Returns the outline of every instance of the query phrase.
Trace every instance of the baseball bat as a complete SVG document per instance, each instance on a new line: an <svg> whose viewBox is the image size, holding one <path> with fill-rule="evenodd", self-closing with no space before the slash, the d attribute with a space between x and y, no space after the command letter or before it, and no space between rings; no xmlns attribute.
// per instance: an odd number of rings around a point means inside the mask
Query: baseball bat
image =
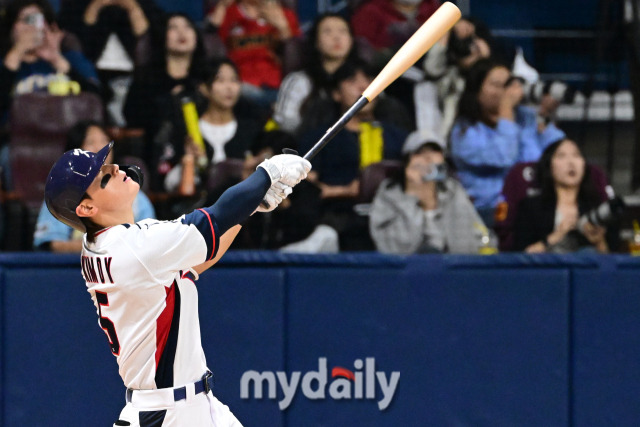
<svg viewBox="0 0 640 427"><path fill-rule="evenodd" d="M394 55L366 89L358 100L329 128L323 136L303 157L310 161L361 109L376 97L420 58L442 37L446 34L461 17L461 11L452 2L444 2L434 13L405 43Z"/></svg>
<svg viewBox="0 0 640 427"><path fill-rule="evenodd" d="M369 103L427 52L437 41L445 35L461 17L461 11L451 2L444 2L434 13L407 41L394 55L364 91L360 97L326 132L323 136L303 157L310 161L363 107ZM269 207L267 202L263 199L262 206Z"/></svg>

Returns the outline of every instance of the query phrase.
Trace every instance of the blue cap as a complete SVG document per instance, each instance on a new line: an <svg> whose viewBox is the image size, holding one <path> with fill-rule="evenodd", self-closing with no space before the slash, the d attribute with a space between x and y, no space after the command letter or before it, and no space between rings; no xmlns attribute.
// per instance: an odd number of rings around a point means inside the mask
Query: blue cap
<svg viewBox="0 0 640 427"><path fill-rule="evenodd" d="M55 218L69 226L81 231L86 232L84 225L76 214L76 209L91 184L99 172L113 146L113 140L97 153L76 149L68 151L62 155L52 167L45 184L45 202L49 211Z"/></svg>

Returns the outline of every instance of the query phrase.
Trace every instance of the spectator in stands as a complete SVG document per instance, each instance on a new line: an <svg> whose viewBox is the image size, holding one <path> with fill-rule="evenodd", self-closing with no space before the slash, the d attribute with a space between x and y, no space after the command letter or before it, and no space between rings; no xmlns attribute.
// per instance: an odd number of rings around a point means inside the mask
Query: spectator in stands
<svg viewBox="0 0 640 427"><path fill-rule="evenodd" d="M2 184L5 189L12 189L7 138L8 132L4 131L7 125L13 97L26 93L41 92L63 95L81 90L98 92L100 85L96 72L92 64L80 51L67 48L62 43L65 36L56 23L53 9L46 0L14 0L7 6L3 24L0 28L0 85L0 147L0 167L2 175Z"/></svg>
<svg viewBox="0 0 640 427"><path fill-rule="evenodd" d="M111 122L119 126L126 126L122 110L127 91L131 83L136 57L136 47L140 38L148 34L151 23L159 23L161 11L152 0L63 0L60 7L59 20L61 28L77 35L81 41L83 52L96 66L103 85L103 96Z"/></svg>
<svg viewBox="0 0 640 427"><path fill-rule="evenodd" d="M512 78L507 67L489 59L483 59L476 62L469 71L464 90L460 99L457 118L451 133L451 153L461 181L473 201L485 224L492 228L494 211L499 200L504 178L509 169L518 161L537 161L546 146L564 137L564 133L552 123L547 121L532 109L520 105L523 95L521 80Z"/></svg>
<svg viewBox="0 0 640 427"><path fill-rule="evenodd" d="M235 1L233 0L208 0L205 4L206 14L205 19L206 25L212 28L218 30L224 20L226 13L227 8Z"/></svg>
<svg viewBox="0 0 640 427"><path fill-rule="evenodd" d="M403 148L403 168L397 177L388 178L382 182L373 201L370 214L370 232L378 252L404 254L437 252L458 253L476 253L483 244L482 239L485 227L464 189L458 181L449 174L445 160L445 140L437 134L426 130L412 132L407 139Z"/></svg>
<svg viewBox="0 0 640 427"><path fill-rule="evenodd" d="M324 222L338 231L341 236L341 250L365 249L372 244L368 239L368 225L354 224L360 221L352 210L359 192L359 174L361 169L373 163L386 159L400 159L402 145L408 133L385 121L377 121L375 114L376 98L356 114L335 137L314 159L314 169L307 179L319 185L324 207ZM331 95L336 104L334 116L327 116L327 123L331 124L353 104L372 81L372 74L369 67L363 62L347 62L336 71ZM327 130L326 124L302 136L300 145L302 152L307 152ZM366 236L367 242L361 241Z"/></svg>
<svg viewBox="0 0 640 427"><path fill-rule="evenodd" d="M422 63L427 79L435 81L437 91L428 99L417 98L417 102L424 102L423 108L424 112L419 114L427 117L425 121L429 120L429 116L433 116L433 109L439 109L442 116L434 125L433 130L439 133L446 138L448 137L456 117L459 99L464 89L466 73L472 65L481 59L490 57L492 52L490 31L484 24L472 18L467 17L458 21L451 30L430 49ZM415 107L420 111L420 105Z"/></svg>
<svg viewBox="0 0 640 427"><path fill-rule="evenodd" d="M280 129L294 133L298 131L307 110L316 111L310 103L319 104L325 106L331 102L329 91L333 74L346 60L356 60L357 54L354 46L352 32L348 22L343 16L335 13L327 13L317 17L308 34L308 38L303 52L306 56L303 69L289 74L285 77L280 88L273 117Z"/></svg>
<svg viewBox="0 0 640 427"><path fill-rule="evenodd" d="M61 253L79 253L82 248L82 234L74 230L70 227L55 219L43 202L37 221L33 244L35 249ZM87 151L96 152L109 143L110 139L100 123L92 121L83 121L76 124L69 132L65 152L78 148ZM146 195L140 190L133 204L133 209L136 221L148 218L155 218L155 212L152 204ZM106 163L112 163L114 154L110 153Z"/></svg>
<svg viewBox="0 0 640 427"><path fill-rule="evenodd" d="M227 48L228 55L238 67L243 85L242 92L244 96L270 108L277 98L277 92L282 79L282 71L278 54L279 47L290 38L300 36L301 32L296 14L291 10L282 6L278 0L237 0L226 8L225 17L220 26L219 33Z"/></svg>
<svg viewBox="0 0 640 427"><path fill-rule="evenodd" d="M433 13L440 6L441 0L369 0L355 9L351 21L356 41L363 55L377 69L381 69L395 53ZM416 74L420 74L419 70L412 68L385 89L386 93L400 102L410 121L411 130L419 126L415 119L416 108L414 100L414 92L416 88Z"/></svg>
<svg viewBox="0 0 640 427"><path fill-rule="evenodd" d="M161 159L174 157L174 153L163 152L176 140L176 135L185 135L186 131L182 111L182 101L195 99L205 61L203 45L192 20L184 14L174 13L167 16L157 35L153 37L158 39L153 45L150 63L137 69L124 107L124 112L128 127L142 128L145 132L146 145L145 158L152 159L149 163L152 176L152 187L156 190L162 189L164 175L168 172L168 164Z"/></svg>
<svg viewBox="0 0 640 427"><path fill-rule="evenodd" d="M0 36L0 55L2 59L0 66L0 120L6 121L6 115L10 107L12 96L39 91L63 94L76 89L69 81L75 81L81 90L98 91L100 84L95 69L90 61L78 50L65 49L62 45L64 34L57 26L53 9L46 0L15 0L7 6L6 13Z"/></svg>
<svg viewBox="0 0 640 427"><path fill-rule="evenodd" d="M262 129L263 123L257 118L246 114L246 108L238 108L240 97L241 84L238 71L234 63L227 59L218 59L212 61L203 68L199 90L206 102L206 106L199 120L199 129L204 141L205 153L200 150L185 134L176 136L171 142L171 146L162 151L174 153L172 158L164 157L163 161L169 162L172 168L165 180L165 189L170 192L176 191L183 176L182 164L185 156L205 157L204 164L214 165L229 158L240 159L245 159L251 150L251 146ZM210 188L206 189L213 192L218 196L230 185L235 183L230 183L217 190ZM202 176L195 179L202 181L206 177ZM202 168L203 176L207 170Z"/></svg>
<svg viewBox="0 0 640 427"><path fill-rule="evenodd" d="M250 249L277 249L288 252L321 253L338 252L338 234L333 228L320 223L321 215L321 206L320 191L318 187L305 180L296 186L296 194L292 194L278 206L275 210L264 215L253 215L244 226L237 239L238 247ZM251 155L247 157L244 163L244 178L254 171L257 165L265 159L282 152L284 148L297 149L296 141L290 134L279 130L261 132L252 147Z"/></svg>
<svg viewBox="0 0 640 427"><path fill-rule="evenodd" d="M538 162L536 175L541 191L539 195L523 199L518 205L514 232L515 250L524 251L531 253L552 252L571 252L581 249L590 248L602 253L607 253L611 248L617 248L617 227L601 227L578 219L585 213L599 206L603 201L589 176L589 170L586 166L586 162L577 144L570 139L563 139L547 146Z"/></svg>
<svg viewBox="0 0 640 427"><path fill-rule="evenodd" d="M369 0L358 7L353 14L351 21L355 37L365 39L373 48L379 51L386 51L386 56L390 56L411 37L416 30L430 17L440 5L440 0Z"/></svg>

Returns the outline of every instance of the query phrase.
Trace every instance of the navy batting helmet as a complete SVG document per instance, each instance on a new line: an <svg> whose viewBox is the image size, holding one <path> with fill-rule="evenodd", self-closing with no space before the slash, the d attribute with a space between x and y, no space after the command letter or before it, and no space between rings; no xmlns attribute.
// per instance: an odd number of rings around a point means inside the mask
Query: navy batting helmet
<svg viewBox="0 0 640 427"><path fill-rule="evenodd" d="M48 209L55 218L69 226L84 232L86 230L84 225L76 214L76 209L87 190L99 172L113 146L112 141L96 153L77 149L65 152L57 161L52 168L47 179L45 187L45 201Z"/></svg>

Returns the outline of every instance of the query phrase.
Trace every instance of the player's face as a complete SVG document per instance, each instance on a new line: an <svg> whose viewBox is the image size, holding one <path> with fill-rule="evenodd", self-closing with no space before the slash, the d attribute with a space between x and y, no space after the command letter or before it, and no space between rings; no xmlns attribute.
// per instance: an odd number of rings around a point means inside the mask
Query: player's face
<svg viewBox="0 0 640 427"><path fill-rule="evenodd" d="M166 37L167 51L172 54L183 54L194 53L197 39L195 29L193 28L188 20L181 16L171 17L168 23Z"/></svg>
<svg viewBox="0 0 640 427"><path fill-rule="evenodd" d="M322 55L328 59L344 59L348 54L352 46L353 41L349 29L347 22L340 18L336 17L328 17L321 22L318 26L317 33L317 49Z"/></svg>
<svg viewBox="0 0 640 427"><path fill-rule="evenodd" d="M105 164L101 168L98 174L87 191L92 200L101 212L116 212L128 209L131 209L132 204L139 190L139 184L129 177L126 176L125 172L120 170L118 165L110 164Z"/></svg>
<svg viewBox="0 0 640 427"><path fill-rule="evenodd" d="M227 64L222 64L214 80L207 91L207 97L212 104L224 109L230 109L234 107L240 97L241 83L239 77L234 68Z"/></svg>
<svg viewBox="0 0 640 427"><path fill-rule="evenodd" d="M573 141L565 140L558 147L552 157L551 162L551 168L552 176L556 185L564 187L578 187L582 181L585 169L585 160L576 144Z"/></svg>

